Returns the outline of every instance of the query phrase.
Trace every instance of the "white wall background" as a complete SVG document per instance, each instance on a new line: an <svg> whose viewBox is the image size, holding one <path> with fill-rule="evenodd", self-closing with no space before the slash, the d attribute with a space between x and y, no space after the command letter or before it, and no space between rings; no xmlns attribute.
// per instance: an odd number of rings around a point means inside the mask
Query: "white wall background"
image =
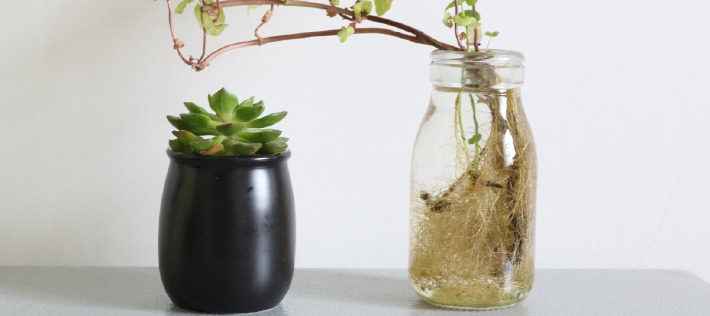
<svg viewBox="0 0 710 316"><path fill-rule="evenodd" d="M334 38L313 39L239 50L217 59L209 69L197 75L181 64L171 48L163 1L42 0L12 3L0 23L0 265L157 265L157 223L160 197L168 160L164 152L171 129L163 115L182 112L182 101L206 102L206 94L225 86L244 96L255 95L266 100L269 111L290 110L283 128L292 139L293 157L290 162L297 199L298 225L298 267L406 267L407 261L409 158L415 133L428 101L428 47L372 35L354 36L343 46ZM526 109L536 134L540 164L537 247L537 261L540 268L669 268L689 270L710 281L710 197L709 81L710 3L702 1L565 1L481 0L485 25L502 32L493 47L523 51L527 57L527 80L523 90ZM403 20L451 43L451 32L440 25L440 11L447 1L397 0L389 17ZM280 8L263 34L339 27L342 23L302 9ZM248 36L260 13L247 17L244 9L229 10L232 27L226 37ZM194 20L182 16L178 31L191 48L199 46Z"/></svg>

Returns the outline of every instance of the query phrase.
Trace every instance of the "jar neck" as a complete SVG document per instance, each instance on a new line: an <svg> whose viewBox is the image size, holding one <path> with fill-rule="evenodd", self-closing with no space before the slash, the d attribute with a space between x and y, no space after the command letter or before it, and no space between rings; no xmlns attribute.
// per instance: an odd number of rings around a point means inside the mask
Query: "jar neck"
<svg viewBox="0 0 710 316"><path fill-rule="evenodd" d="M501 50L487 50L479 52L465 52L436 50L431 55L432 61L430 67L430 80L434 86L446 88L469 89L486 89L505 90L518 88L524 83L524 69L523 65L524 57L521 53Z"/></svg>

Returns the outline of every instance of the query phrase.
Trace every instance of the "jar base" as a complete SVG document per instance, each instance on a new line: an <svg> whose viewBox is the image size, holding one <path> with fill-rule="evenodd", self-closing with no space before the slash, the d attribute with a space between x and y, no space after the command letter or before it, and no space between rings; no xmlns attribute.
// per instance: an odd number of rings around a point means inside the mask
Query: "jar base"
<svg viewBox="0 0 710 316"><path fill-rule="evenodd" d="M510 308L520 303L519 301L505 305L480 307L478 306L468 306L448 305L436 303L422 299L427 303L434 306L449 309L455 310L470 311L487 311L500 310Z"/></svg>
<svg viewBox="0 0 710 316"><path fill-rule="evenodd" d="M525 300L527 297L527 293L518 297L517 299L505 300L501 301L495 300L481 300L477 301L473 300L454 300L441 297L437 299L423 295L421 293L417 293L420 298L421 299L428 304L438 307L455 310L480 311L488 311L506 309L514 306Z"/></svg>

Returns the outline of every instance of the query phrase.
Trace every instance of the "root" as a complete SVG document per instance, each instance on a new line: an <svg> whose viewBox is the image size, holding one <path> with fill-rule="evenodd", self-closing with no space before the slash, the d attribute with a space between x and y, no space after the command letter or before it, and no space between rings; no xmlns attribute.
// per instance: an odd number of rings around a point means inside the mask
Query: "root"
<svg viewBox="0 0 710 316"><path fill-rule="evenodd" d="M410 278L422 295L436 296L438 301L458 305L465 302L494 306L517 300L528 292L533 280L533 255L534 207L536 172L536 160L532 135L519 105L519 96L512 90L496 93L497 97L487 101L491 112L490 134L482 149L479 165L471 164L442 192L420 192L418 208L414 210ZM506 163L505 148L504 138L507 134L512 135L514 154L511 163Z"/></svg>

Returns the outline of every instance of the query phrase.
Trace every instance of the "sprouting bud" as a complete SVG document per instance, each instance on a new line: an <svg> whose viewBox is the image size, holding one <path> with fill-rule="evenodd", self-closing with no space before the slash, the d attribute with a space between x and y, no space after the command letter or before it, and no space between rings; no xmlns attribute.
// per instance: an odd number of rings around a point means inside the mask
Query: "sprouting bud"
<svg viewBox="0 0 710 316"><path fill-rule="evenodd" d="M466 40L467 34L466 36L466 32L461 32L459 35L459 39L462 40Z"/></svg>
<svg viewBox="0 0 710 316"><path fill-rule="evenodd" d="M270 19L272 12L272 10L267 10L262 18L262 23L266 23Z"/></svg>
<svg viewBox="0 0 710 316"><path fill-rule="evenodd" d="M453 19L452 15L449 12L445 12L445 14L443 20L443 24L449 28L453 27L454 22Z"/></svg>
<svg viewBox="0 0 710 316"><path fill-rule="evenodd" d="M174 38L174 44L173 48L175 49L179 49L185 47L184 42L176 38L175 40Z"/></svg>

